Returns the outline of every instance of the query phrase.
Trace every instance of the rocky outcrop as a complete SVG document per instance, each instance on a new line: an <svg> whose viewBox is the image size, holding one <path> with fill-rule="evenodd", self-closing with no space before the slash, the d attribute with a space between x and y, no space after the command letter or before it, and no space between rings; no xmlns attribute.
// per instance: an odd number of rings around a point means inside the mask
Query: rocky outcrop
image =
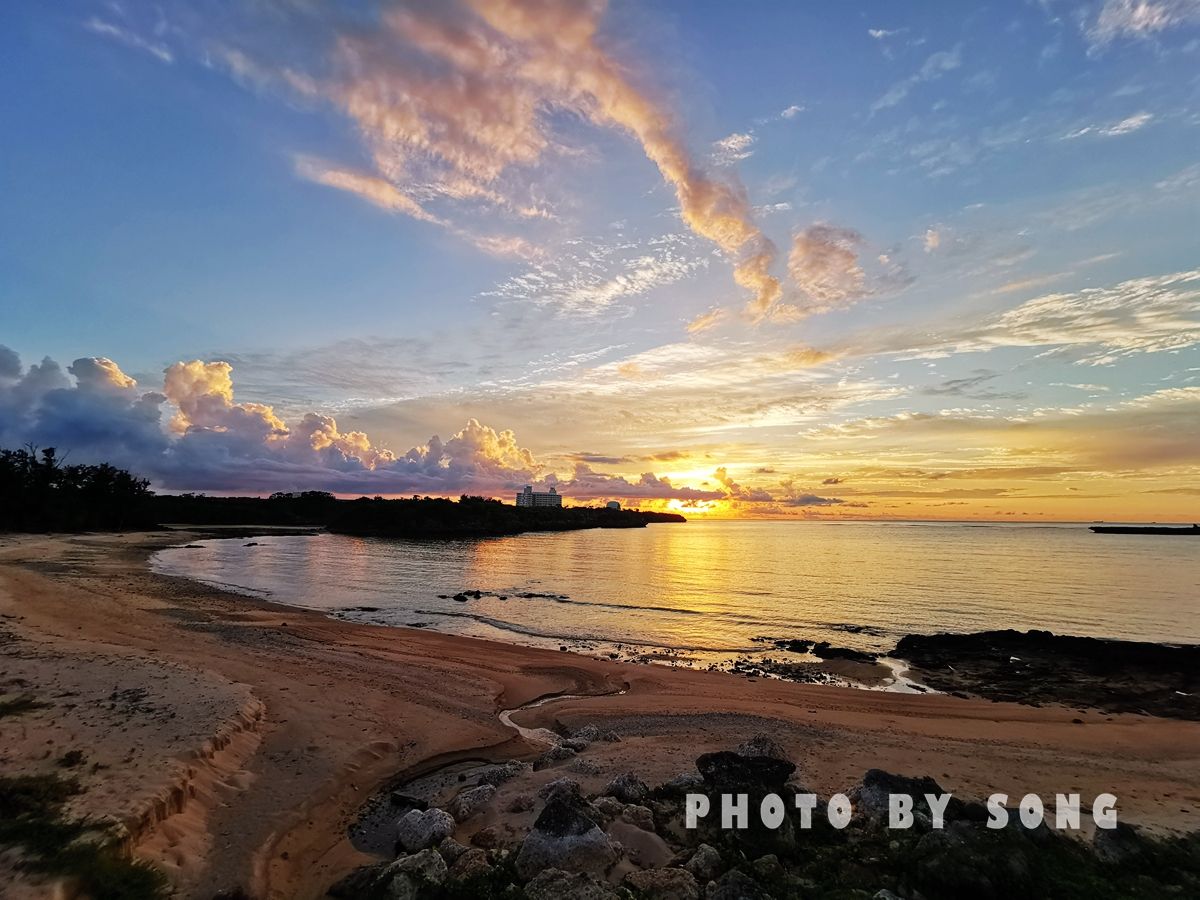
<svg viewBox="0 0 1200 900"><path fill-rule="evenodd" d="M1008 828L988 829L986 808L976 801L951 797L942 828L935 828L923 795L947 793L935 779L870 769L849 793L855 810L847 828L832 829L819 809L812 817L811 830L802 830L790 797L799 790L787 780L795 768L781 742L759 733L729 751L706 753L697 759L698 774L688 781L710 796L711 811L696 830L683 829L684 794L665 785L650 791L633 772L617 776L601 796L589 800L578 781L562 777L545 784L539 793L544 803L532 828L523 837L513 821L491 824L475 833L468 848L449 836L455 820L443 809L411 810L400 822L406 853L393 862L365 867L332 887L330 896L360 900L433 900L444 897L527 897L531 900L714 900L765 900L769 898L837 896L894 900L898 898L1006 900L1011 897L1200 897L1200 833L1159 839L1126 824L1096 833L1092 847L1043 825L1026 830L1012 810ZM748 828L720 829L720 792L750 794ZM913 826L903 830L886 829L890 794L913 796ZM776 829L761 824L756 799L766 792L781 793L787 813ZM458 797L473 796L479 787L468 787ZM626 802L619 798L643 796L644 803ZM526 793L520 807L538 802Z"/></svg>
<svg viewBox="0 0 1200 900"><path fill-rule="evenodd" d="M1130 712L1200 721L1200 645L1178 646L1060 635L1038 630L1023 632L1003 630L963 634L908 635L900 640L892 654L913 664L922 683L939 691L973 694L993 699L1030 704L1056 703L1077 707L1089 707L1108 712Z"/></svg>

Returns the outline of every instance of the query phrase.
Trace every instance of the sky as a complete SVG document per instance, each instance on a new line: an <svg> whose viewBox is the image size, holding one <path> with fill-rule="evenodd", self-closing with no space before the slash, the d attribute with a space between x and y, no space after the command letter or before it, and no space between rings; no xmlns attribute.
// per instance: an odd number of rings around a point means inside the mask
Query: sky
<svg viewBox="0 0 1200 900"><path fill-rule="evenodd" d="M317 489L348 495L509 495L523 485L554 486L573 504L607 500L709 516L1193 522L1200 500L1200 0L1006 0L1002 2L569 2L558 0L135 2L15 0L0 11L0 446L55 446L73 462L108 460L149 477L158 490L245 493Z"/></svg>

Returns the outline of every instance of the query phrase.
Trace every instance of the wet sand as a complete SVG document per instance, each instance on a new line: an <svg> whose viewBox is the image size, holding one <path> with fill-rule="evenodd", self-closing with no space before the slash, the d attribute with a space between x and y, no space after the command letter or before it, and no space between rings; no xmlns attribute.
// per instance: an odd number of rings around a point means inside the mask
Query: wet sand
<svg viewBox="0 0 1200 900"><path fill-rule="evenodd" d="M1117 793L1121 818L1162 828L1200 829L1200 723L1045 706L1041 708L945 696L891 694L615 662L407 629L359 625L226 593L148 571L149 553L195 535L156 532L151 534L1 537L0 542L0 693L31 696L49 706L0 720L0 765L6 773L61 771L56 761L74 748L86 757L73 771L86 786L73 811L115 816L127 825L132 851L165 867L185 897L208 897L237 886L261 898L320 897L329 884L366 858L351 847L344 830L370 794L402 772L418 773L454 759L532 758L542 750L499 721L498 713L552 693L607 695L553 701L512 716L524 727L601 723L624 738L605 750L605 772L634 768L649 782L689 770L699 752L731 747L755 731L768 730L793 752L800 780L820 794L847 789L871 766L909 775L931 775L956 794Z"/></svg>

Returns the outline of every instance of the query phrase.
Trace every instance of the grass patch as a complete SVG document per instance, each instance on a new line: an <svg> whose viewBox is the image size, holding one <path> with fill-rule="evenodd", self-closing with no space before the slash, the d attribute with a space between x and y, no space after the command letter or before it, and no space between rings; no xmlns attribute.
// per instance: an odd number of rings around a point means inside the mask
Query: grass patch
<svg viewBox="0 0 1200 900"><path fill-rule="evenodd" d="M77 779L50 775L0 777L0 846L17 848L22 852L18 867L24 871L73 879L84 893L95 900L163 900L170 895L165 875L148 865L122 856L109 826L86 820L65 818L61 810L66 800L82 791Z"/></svg>
<svg viewBox="0 0 1200 900"><path fill-rule="evenodd" d="M25 713L50 706L50 704L38 701L29 696L22 696L11 699L0 700L0 719Z"/></svg>

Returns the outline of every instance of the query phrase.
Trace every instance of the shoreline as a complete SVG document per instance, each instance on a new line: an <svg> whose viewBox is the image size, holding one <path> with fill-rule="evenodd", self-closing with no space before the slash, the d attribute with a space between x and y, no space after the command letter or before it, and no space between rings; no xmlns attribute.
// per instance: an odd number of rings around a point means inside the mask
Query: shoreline
<svg viewBox="0 0 1200 900"><path fill-rule="evenodd" d="M1163 829L1195 829L1200 823L1199 724L1188 722L931 695L890 693L742 678L688 669L628 664L417 629L358 624L148 571L153 550L188 539L188 531L114 535L4 536L0 546L0 624L62 666L92 653L136 681L136 665L148 659L204 681L215 692L244 690L263 710L252 735L215 763L176 741L145 747L163 770L193 769L184 799L134 841L141 857L168 862L183 896L209 897L238 885L255 897L321 897L329 883L369 859L351 848L344 829L379 788L403 774L470 757L496 761L537 756L537 750L504 726L498 715L549 693L597 694L628 687L624 694L555 699L513 715L525 728L607 721L624 733L611 764L635 753L646 776L669 776L687 768L698 749L715 749L747 738L740 725L767 723L794 752L807 782L824 792L844 788L869 767L935 777L955 793L1112 791L1122 798L1122 817ZM78 715L62 705L1 723L37 731ZM88 780L93 798L122 773L117 761ZM173 699L179 718L206 724L186 691ZM133 774L151 795L167 780L149 764ZM5 760L33 771L46 759Z"/></svg>

